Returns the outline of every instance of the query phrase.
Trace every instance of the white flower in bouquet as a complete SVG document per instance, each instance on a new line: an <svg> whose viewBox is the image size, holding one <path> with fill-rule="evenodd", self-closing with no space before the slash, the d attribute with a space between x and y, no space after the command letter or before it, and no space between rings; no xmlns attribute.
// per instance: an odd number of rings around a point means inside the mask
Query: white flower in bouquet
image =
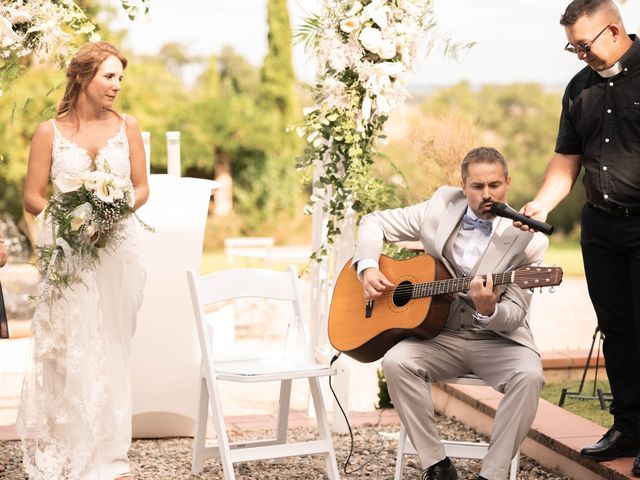
<svg viewBox="0 0 640 480"><path fill-rule="evenodd" d="M359 28L360 24L360 20L358 18L354 17L350 17L345 19L340 22L340 30L346 33L350 33Z"/></svg>
<svg viewBox="0 0 640 480"><path fill-rule="evenodd" d="M21 37L15 32L14 33L12 22L6 18L0 16L0 37L3 46L8 46L20 41Z"/></svg>
<svg viewBox="0 0 640 480"><path fill-rule="evenodd" d="M362 103L361 114L362 112L362 118L366 121L370 120L372 105L371 99L369 96L365 96Z"/></svg>
<svg viewBox="0 0 640 480"><path fill-rule="evenodd" d="M72 210L69 215L71 219L70 224L72 231L77 231L91 219L93 208L91 204L86 202Z"/></svg>
<svg viewBox="0 0 640 480"><path fill-rule="evenodd" d="M356 15L363 7L360 1L355 1L351 7L345 14L348 17L352 17Z"/></svg>
<svg viewBox="0 0 640 480"><path fill-rule="evenodd" d="M373 0L370 4L364 7L363 12L363 16L366 19L372 19L381 29L385 29L388 24L388 16L390 9L388 5L386 5L387 1L385 0Z"/></svg>
<svg viewBox="0 0 640 480"><path fill-rule="evenodd" d="M418 11L418 6L411 0L396 0L398 7L400 8L412 16L417 14L419 10Z"/></svg>
<svg viewBox="0 0 640 480"><path fill-rule="evenodd" d="M92 222L88 224L87 225L85 231L86 235L90 238L94 236L97 232L97 230L96 225Z"/></svg>
<svg viewBox="0 0 640 480"><path fill-rule="evenodd" d="M400 22L399 22L394 25L394 27L395 33L399 36L401 36L408 32L407 26L404 23Z"/></svg>
<svg viewBox="0 0 640 480"><path fill-rule="evenodd" d="M372 27L365 27L361 32L358 38L365 49L373 53L377 54L379 50L380 46L382 42L382 34L380 30L376 28Z"/></svg>
<svg viewBox="0 0 640 480"><path fill-rule="evenodd" d="M387 60L391 59L395 57L397 52L396 45L391 41L387 40L383 40L379 47L378 53L381 58Z"/></svg>
<svg viewBox="0 0 640 480"><path fill-rule="evenodd" d="M114 191L112 187L112 182L108 179L101 179L96 182L94 191L96 195L102 202L111 203L115 200L113 195Z"/></svg>
<svg viewBox="0 0 640 480"><path fill-rule="evenodd" d="M380 95L376 97L376 104L378 112L384 115L388 114L391 110L391 106L389 100L384 96Z"/></svg>
<svg viewBox="0 0 640 480"><path fill-rule="evenodd" d="M402 63L398 62L383 62L375 65L374 69L377 76L381 76L393 78L397 77L402 74L406 71L405 67Z"/></svg>
<svg viewBox="0 0 640 480"><path fill-rule="evenodd" d="M33 16L28 12L24 10L18 9L8 9L11 16L11 21L14 26L19 24L31 22L33 20Z"/></svg>
<svg viewBox="0 0 640 480"><path fill-rule="evenodd" d="M112 203L115 201L124 199L126 195L132 191L130 181L109 173L102 172L98 172L85 179L84 183L85 187L94 192L97 197L103 202Z"/></svg>
<svg viewBox="0 0 640 480"><path fill-rule="evenodd" d="M54 178L53 182L59 191L63 193L67 193L76 190L81 187L84 183L82 177L77 177L71 176L65 173L62 173Z"/></svg>

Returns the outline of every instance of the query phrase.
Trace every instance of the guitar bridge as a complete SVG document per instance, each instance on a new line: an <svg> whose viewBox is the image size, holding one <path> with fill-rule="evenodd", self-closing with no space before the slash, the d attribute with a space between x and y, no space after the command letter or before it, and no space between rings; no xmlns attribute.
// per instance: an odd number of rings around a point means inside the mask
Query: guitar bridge
<svg viewBox="0 0 640 480"><path fill-rule="evenodd" d="M365 318L369 318L372 316L372 312L374 303L374 301L370 300L366 302L365 309Z"/></svg>

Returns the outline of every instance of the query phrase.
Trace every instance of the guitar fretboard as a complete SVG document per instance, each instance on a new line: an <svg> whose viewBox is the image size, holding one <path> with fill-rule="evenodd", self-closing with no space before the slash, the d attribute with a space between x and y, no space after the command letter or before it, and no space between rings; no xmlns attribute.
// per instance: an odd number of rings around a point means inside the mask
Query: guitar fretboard
<svg viewBox="0 0 640 480"><path fill-rule="evenodd" d="M475 277L459 277L450 279L414 284L411 298L420 298L468 290L471 280ZM491 274L494 285L500 285L513 282L515 271L509 272ZM486 275L481 277L486 279Z"/></svg>

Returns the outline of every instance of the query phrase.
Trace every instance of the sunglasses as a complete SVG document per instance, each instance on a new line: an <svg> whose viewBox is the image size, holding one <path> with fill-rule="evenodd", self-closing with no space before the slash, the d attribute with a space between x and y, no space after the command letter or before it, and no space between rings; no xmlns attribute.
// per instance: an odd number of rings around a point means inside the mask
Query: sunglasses
<svg viewBox="0 0 640 480"><path fill-rule="evenodd" d="M564 50L573 54L586 53L590 53L592 45L611 25L607 25L596 35L591 42L584 44L580 44L574 45L568 42L564 49Z"/></svg>

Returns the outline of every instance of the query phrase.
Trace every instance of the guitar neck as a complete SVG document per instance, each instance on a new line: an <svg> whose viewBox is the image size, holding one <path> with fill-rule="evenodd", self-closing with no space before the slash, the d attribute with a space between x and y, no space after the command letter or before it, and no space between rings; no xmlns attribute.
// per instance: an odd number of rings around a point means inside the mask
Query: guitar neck
<svg viewBox="0 0 640 480"><path fill-rule="evenodd" d="M475 277L459 277L450 279L414 284L411 298L418 298L429 297L442 294L453 293L468 290L470 287L470 282ZM509 272L491 274L494 285L500 285L514 282L514 271ZM482 278L486 278L485 274Z"/></svg>

